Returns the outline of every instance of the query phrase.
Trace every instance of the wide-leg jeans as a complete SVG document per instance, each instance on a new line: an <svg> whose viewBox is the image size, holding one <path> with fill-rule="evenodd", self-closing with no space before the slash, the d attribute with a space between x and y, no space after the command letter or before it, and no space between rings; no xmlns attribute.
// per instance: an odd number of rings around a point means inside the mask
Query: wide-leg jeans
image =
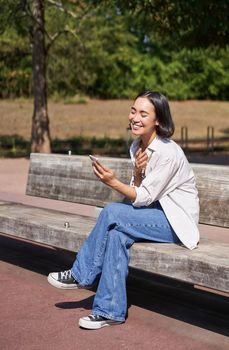
<svg viewBox="0 0 229 350"><path fill-rule="evenodd" d="M71 270L72 275L81 286L89 286L98 281L97 291L93 302L92 313L98 315L111 319L124 322L127 310L126 283L126 278L128 273L129 249L134 242L147 240L166 243L179 242L179 240L168 221L161 207L159 201L153 203L150 207L145 207L135 208L132 204L122 203L110 203L102 210L92 231L82 246L78 254Z"/></svg>

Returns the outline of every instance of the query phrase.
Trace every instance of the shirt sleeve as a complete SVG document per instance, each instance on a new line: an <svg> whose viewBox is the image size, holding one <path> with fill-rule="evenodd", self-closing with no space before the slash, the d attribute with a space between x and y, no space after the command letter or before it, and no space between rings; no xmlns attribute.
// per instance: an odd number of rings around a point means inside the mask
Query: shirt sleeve
<svg viewBox="0 0 229 350"><path fill-rule="evenodd" d="M160 199L164 195L170 192L176 187L175 182L173 179L178 169L178 164L174 160L170 159L164 159L161 163L157 165L150 171L142 182L141 187L134 186L136 191L136 200L132 203L134 207L149 206L153 202Z"/></svg>

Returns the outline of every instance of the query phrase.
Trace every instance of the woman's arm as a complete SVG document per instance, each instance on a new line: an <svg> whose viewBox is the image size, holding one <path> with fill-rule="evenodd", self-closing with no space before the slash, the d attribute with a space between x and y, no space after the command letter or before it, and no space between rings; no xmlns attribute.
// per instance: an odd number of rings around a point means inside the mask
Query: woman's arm
<svg viewBox="0 0 229 350"><path fill-rule="evenodd" d="M136 191L134 187L132 186L127 185L118 180L115 176L114 172L110 169L101 164L99 161L94 161L92 164L93 170L96 176L105 184L122 194L126 197L133 202L136 198ZM145 169L147 164L148 157L146 153L139 149L136 153L136 155L134 171L133 176L134 174L134 185L138 187L141 185L142 179L142 172L146 170Z"/></svg>

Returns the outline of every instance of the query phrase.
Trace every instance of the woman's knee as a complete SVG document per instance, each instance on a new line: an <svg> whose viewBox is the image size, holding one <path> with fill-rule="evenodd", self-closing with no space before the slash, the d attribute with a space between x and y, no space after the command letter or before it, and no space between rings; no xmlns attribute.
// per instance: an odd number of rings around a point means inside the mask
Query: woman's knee
<svg viewBox="0 0 229 350"><path fill-rule="evenodd" d="M100 213L99 218L99 219L103 221L106 220L108 225L116 223L114 221L114 219L116 215L114 214L115 212L115 203L108 203L102 210Z"/></svg>
<svg viewBox="0 0 229 350"><path fill-rule="evenodd" d="M103 211L104 213L115 214L123 210L122 207L123 209L123 203L113 202L112 203L108 203L104 208Z"/></svg>

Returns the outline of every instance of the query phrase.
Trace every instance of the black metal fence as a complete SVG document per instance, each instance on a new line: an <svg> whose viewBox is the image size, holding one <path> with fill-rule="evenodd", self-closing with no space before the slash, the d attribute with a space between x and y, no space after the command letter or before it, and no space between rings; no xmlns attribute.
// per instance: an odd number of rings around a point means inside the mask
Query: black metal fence
<svg viewBox="0 0 229 350"><path fill-rule="evenodd" d="M213 126L207 126L206 134L206 138L189 138L189 131L187 126L182 126L181 128L180 135L180 139L176 140L177 144L178 142L182 148L185 152L194 152L196 151L208 153L213 153L216 151L223 152L221 151L229 152L229 137L215 137L215 130Z"/></svg>

